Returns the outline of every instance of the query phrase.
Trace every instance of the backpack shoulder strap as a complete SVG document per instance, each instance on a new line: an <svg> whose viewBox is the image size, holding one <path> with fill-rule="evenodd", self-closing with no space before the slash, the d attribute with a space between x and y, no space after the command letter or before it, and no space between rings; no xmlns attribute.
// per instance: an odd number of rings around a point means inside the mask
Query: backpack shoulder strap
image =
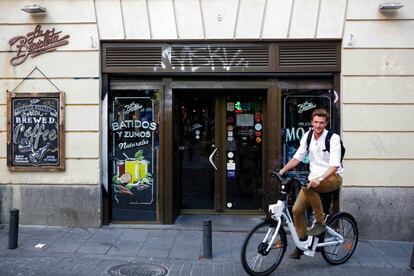
<svg viewBox="0 0 414 276"><path fill-rule="evenodd" d="M312 129L308 132L307 140L306 141L307 149L309 152L309 148L311 141L313 133L313 129Z"/></svg>
<svg viewBox="0 0 414 276"><path fill-rule="evenodd" d="M334 133L332 130L328 130L327 137L326 135L325 142L325 150L328 152L330 152L330 142L331 138Z"/></svg>

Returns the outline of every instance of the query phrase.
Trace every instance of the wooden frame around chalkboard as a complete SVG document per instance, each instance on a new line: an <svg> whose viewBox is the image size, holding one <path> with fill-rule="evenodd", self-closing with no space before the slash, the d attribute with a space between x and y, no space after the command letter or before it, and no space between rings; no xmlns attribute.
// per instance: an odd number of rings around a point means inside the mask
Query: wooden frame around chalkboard
<svg viewBox="0 0 414 276"><path fill-rule="evenodd" d="M52 93L8 93L7 96L7 164L9 171L16 172L50 172L65 171L65 135L64 120L65 116L64 99L64 92L56 92ZM13 137L12 124L13 112L12 107L13 99L17 98L54 98L58 99L58 105L59 103L58 112L59 123L58 132L59 141L58 158L59 160L57 165L53 165L21 166L13 164L12 150L13 144L12 145Z"/></svg>

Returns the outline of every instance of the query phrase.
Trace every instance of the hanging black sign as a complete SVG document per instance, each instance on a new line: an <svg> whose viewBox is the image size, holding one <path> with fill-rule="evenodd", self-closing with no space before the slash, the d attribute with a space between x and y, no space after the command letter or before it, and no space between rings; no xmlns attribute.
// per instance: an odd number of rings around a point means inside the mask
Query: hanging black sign
<svg viewBox="0 0 414 276"><path fill-rule="evenodd" d="M12 93L8 95L8 161L7 159L8 166L11 171L60 171L64 170L64 140L63 117L63 92L58 93Z"/></svg>

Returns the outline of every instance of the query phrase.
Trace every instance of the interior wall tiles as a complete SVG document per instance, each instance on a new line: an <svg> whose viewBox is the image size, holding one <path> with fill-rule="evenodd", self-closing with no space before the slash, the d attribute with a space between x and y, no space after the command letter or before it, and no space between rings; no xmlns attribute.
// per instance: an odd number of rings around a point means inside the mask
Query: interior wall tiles
<svg viewBox="0 0 414 276"><path fill-rule="evenodd" d="M414 105L378 105L344 104L342 107L342 112L347 115L342 117L342 131L365 131L367 132L372 131L414 131Z"/></svg>
<svg viewBox="0 0 414 276"><path fill-rule="evenodd" d="M173 0L174 6L176 25L177 23L178 37L180 39L203 39L204 37L203 25L201 11L200 2L197 0Z"/></svg>
<svg viewBox="0 0 414 276"><path fill-rule="evenodd" d="M69 34L68 44L60 47L55 51L69 51L73 50L94 51L98 51L100 46L97 27L95 23L87 24L74 24L62 24L58 25L54 24L42 24L41 29L44 33L47 29L50 30L55 29L55 32L62 32L58 35L62 37ZM19 36L26 36L28 32L33 32L38 24L25 24L23 25L0 25L0 51L10 51L11 48L9 42L13 38ZM12 46L12 50L17 51L16 46Z"/></svg>
<svg viewBox="0 0 414 276"><path fill-rule="evenodd" d="M267 0L262 29L262 38L272 39L273 38L279 39L283 39L287 38L289 29L289 25L293 6L293 0Z"/></svg>
<svg viewBox="0 0 414 276"><path fill-rule="evenodd" d="M98 51L81 51L71 52L55 51L32 58L29 57L23 64L16 66L10 66L10 59L15 56L15 52L0 52L0 63L2 70L0 70L0 78L24 78L37 66L44 74L50 78L66 78L89 77L93 78L98 77L100 73L99 69L100 59L100 55Z"/></svg>
<svg viewBox="0 0 414 276"><path fill-rule="evenodd" d="M395 75L414 75L414 49L342 49L342 73L344 76L351 75L355 76L362 75L386 75L390 76Z"/></svg>
<svg viewBox="0 0 414 276"><path fill-rule="evenodd" d="M320 1L318 0L294 0L293 12L292 15L290 29L288 34L289 38L314 38L317 24L317 20L319 11L319 7Z"/></svg>
<svg viewBox="0 0 414 276"><path fill-rule="evenodd" d="M9 172L7 167L7 163L6 159L0 159L0 175L2 176L1 183L13 183L13 185L49 184L53 185L68 184L72 186L76 186L76 184L83 185L95 185L100 184L100 163L99 159L67 159L65 162L65 172Z"/></svg>
<svg viewBox="0 0 414 276"><path fill-rule="evenodd" d="M414 1L410 0L401 0L395 1L404 5L404 7L400 9L396 12L381 13L378 8L381 3L390 2L395 2L393 1L389 1L367 0L348 0L347 20L367 20L378 19L382 20L393 19L414 19Z"/></svg>
<svg viewBox="0 0 414 276"><path fill-rule="evenodd" d="M148 12L146 0L121 0L122 13L126 39L149 39L151 38L149 22L148 16Z"/></svg>
<svg viewBox="0 0 414 276"><path fill-rule="evenodd" d="M342 81L342 100L343 104L352 103L393 103L400 104L409 103L414 104L414 76L394 77L395 76L377 77L357 77L344 77Z"/></svg>
<svg viewBox="0 0 414 276"><path fill-rule="evenodd" d="M346 10L347 0L321 0L320 5L320 10L319 14L318 25L316 35L317 38L342 38L343 31L345 20L345 16Z"/></svg>
<svg viewBox="0 0 414 276"><path fill-rule="evenodd" d="M235 38L257 39L260 38L261 31L265 6L265 0L240 0L239 12L236 27Z"/></svg>
<svg viewBox="0 0 414 276"><path fill-rule="evenodd" d="M343 132L342 138L346 143L347 150L346 155L348 159L362 158L369 159L414 159L414 146L403 147L402 145L411 145L414 138L414 132L380 132L376 133L370 132Z"/></svg>
<svg viewBox="0 0 414 276"><path fill-rule="evenodd" d="M39 24L52 23L56 24L65 23L95 23L96 19L94 11L94 0L37 0L33 1L29 0L20 1L12 0L0 0L0 24L24 24L29 23L34 24L41 23ZM47 9L47 13L45 15L33 16L21 10L25 5L39 4Z"/></svg>
<svg viewBox="0 0 414 276"><path fill-rule="evenodd" d="M177 39L177 30L176 25L173 5L172 0L158 0L154 1L148 0L147 2L148 6L149 14L150 27L153 40L154 39Z"/></svg>
<svg viewBox="0 0 414 276"><path fill-rule="evenodd" d="M123 25L122 20L121 5L120 0L94 0L95 5L96 15L98 25L99 35L101 40L118 39L123 39L125 38Z"/></svg>
<svg viewBox="0 0 414 276"><path fill-rule="evenodd" d="M346 24L346 28L344 36L343 46L347 48L414 48L414 20L394 20L390 21L376 20L374 21L348 21ZM347 39L352 35L353 37L351 45L347 45Z"/></svg>
<svg viewBox="0 0 414 276"><path fill-rule="evenodd" d="M230 39L234 38L234 34L236 22L239 0L228 0L224 1L220 0L201 0L201 4L203 17L203 21L205 25L205 33L206 39Z"/></svg>
<svg viewBox="0 0 414 276"><path fill-rule="evenodd" d="M397 186L408 187L412 186L412 172L414 165L414 160L378 160L368 159L366 160L344 160L344 166L346 169L343 182L345 186L375 186L373 187L384 186L390 187Z"/></svg>

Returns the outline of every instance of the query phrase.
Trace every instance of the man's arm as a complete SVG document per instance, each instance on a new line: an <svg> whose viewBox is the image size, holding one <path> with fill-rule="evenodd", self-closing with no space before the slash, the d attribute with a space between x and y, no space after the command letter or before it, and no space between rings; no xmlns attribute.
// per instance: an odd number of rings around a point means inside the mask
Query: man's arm
<svg viewBox="0 0 414 276"><path fill-rule="evenodd" d="M294 158L293 158L278 172L282 175L287 171L288 171L296 167L300 162L300 161Z"/></svg>
<svg viewBox="0 0 414 276"><path fill-rule="evenodd" d="M307 135L309 135L309 131L306 135L303 135L300 141L300 145L298 149L292 158L279 172L282 175L287 171L296 167L305 157L308 153L307 147L306 143Z"/></svg>
<svg viewBox="0 0 414 276"><path fill-rule="evenodd" d="M325 172L322 176L320 176L321 178L326 179L328 178L337 172L338 168L339 167L334 166L330 166ZM308 185L308 188L317 188L315 187L319 186L320 182L318 179L318 178L311 180Z"/></svg>

